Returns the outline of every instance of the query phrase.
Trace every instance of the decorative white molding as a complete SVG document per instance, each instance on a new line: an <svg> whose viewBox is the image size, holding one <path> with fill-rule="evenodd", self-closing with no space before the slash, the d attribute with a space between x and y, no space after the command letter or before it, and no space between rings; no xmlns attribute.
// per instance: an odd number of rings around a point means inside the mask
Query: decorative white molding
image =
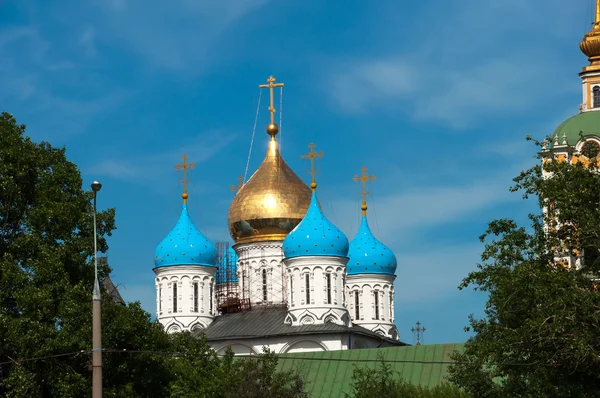
<svg viewBox="0 0 600 398"><path fill-rule="evenodd" d="M360 275L347 275L346 286L347 294L350 298L349 313L353 324L355 324L393 339L398 340L399 338L397 329L394 320L394 290L393 283L396 277L395 275L383 274L360 274ZM356 296L358 293L358 319L356 311Z"/></svg>
<svg viewBox="0 0 600 398"><path fill-rule="evenodd" d="M187 266L178 265L154 268L157 299L157 319L169 333L184 331L206 327L211 324L217 312L214 297L214 288L216 267L194 266ZM176 289L176 296L172 295Z"/></svg>
<svg viewBox="0 0 600 398"><path fill-rule="evenodd" d="M290 315L286 320L291 319L291 324L297 326L311 324L322 324L329 322L348 326L349 322L348 310L344 305L344 293L343 278L346 273L346 264L348 259L344 257L314 256L288 258L284 260L288 284L293 287L287 291L288 310Z"/></svg>

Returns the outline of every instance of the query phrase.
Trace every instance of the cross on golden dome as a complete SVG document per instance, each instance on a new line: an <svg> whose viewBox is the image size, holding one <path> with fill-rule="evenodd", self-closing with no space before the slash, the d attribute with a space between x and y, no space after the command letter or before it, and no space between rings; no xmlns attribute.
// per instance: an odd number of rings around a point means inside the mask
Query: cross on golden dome
<svg viewBox="0 0 600 398"><path fill-rule="evenodd" d="M311 164L311 168L310 173L312 177L311 187L314 193L316 191L317 183L316 185L315 176L317 172L317 171L315 167L315 159L318 158L322 158L324 154L322 151L318 152L318 153L313 150L317 146L313 143L310 143L308 147L310 149L309 153L301 155L301 158L306 158L310 159Z"/></svg>
<svg viewBox="0 0 600 398"><path fill-rule="evenodd" d="M232 185L231 184L230 189L232 192L236 192L240 190L243 185L243 178L244 177L240 176L236 179L238 180L238 184L236 185Z"/></svg>
<svg viewBox="0 0 600 398"><path fill-rule="evenodd" d="M362 204L361 208L363 216L366 216L367 205L366 204L366 198L370 193L367 189L367 183L376 179L376 175L368 175L367 172L368 168L364 165L361 169L362 173L360 176L355 175L352 179L356 182L360 182L362 185L362 190L360 194L363 198Z"/></svg>
<svg viewBox="0 0 600 398"><path fill-rule="evenodd" d="M276 79L271 75L268 80L267 79L268 84L259 85L259 88L269 88L270 94L270 103L269 110L271 114L270 117L270 123L267 129L268 134L273 138L278 132L278 127L275 123L274 115L276 111L274 107L274 87L283 87L285 83L275 83Z"/></svg>
<svg viewBox="0 0 600 398"><path fill-rule="evenodd" d="M190 181L186 179L186 173L189 168L190 170L194 168L196 164L193 162L191 163L187 163L187 159L188 157L185 153L182 157L183 160L181 164L177 164L174 166L176 170L183 170L183 180L180 182L184 185L184 190L182 196L184 205L186 202L187 204L187 200L188 196L186 187L189 182Z"/></svg>

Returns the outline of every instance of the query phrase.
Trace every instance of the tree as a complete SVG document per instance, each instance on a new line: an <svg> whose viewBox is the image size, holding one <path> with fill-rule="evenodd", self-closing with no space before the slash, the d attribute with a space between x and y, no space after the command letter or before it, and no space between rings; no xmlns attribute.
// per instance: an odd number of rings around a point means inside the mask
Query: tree
<svg viewBox="0 0 600 398"><path fill-rule="evenodd" d="M1 113L0 118L0 397L88 397L91 390L90 356L92 331L91 294L94 278L93 255L93 223L92 192L82 190L82 180L76 165L67 160L65 148L54 148L48 142L35 143L25 136L25 125L18 125L11 114ZM279 397L304 398L303 383L294 372L276 372L277 358L268 353L255 359L234 360L231 351L221 359L203 338L197 339L186 333L169 336L158 322L153 322L138 302L125 305L115 302L103 291L102 312L103 344L103 384L105 397ZM100 252L107 252L108 246L105 238L115 228L113 208L98 213L98 247ZM100 280L109 275L111 270L106 262L99 262Z"/></svg>
<svg viewBox="0 0 600 398"><path fill-rule="evenodd" d="M488 293L484 319L470 318L470 327L476 334L466 342L464 353L455 355L456 364L450 368L452 381L478 397L534 396L571 397L597 396L600 385L600 294L597 289L595 275L599 275L600 265L596 254L600 244L600 176L597 159L573 164L554 157L551 152L541 152L538 157L540 163L514 178L515 184L510 190L523 192L524 198L536 198L539 212L529 215L530 225L526 228L509 219L493 220L480 240L485 243L481 264L465 278L459 288L463 289L471 286ZM581 259L580 267L567 267L562 260L566 258L576 259L579 255Z"/></svg>
<svg viewBox="0 0 600 398"><path fill-rule="evenodd" d="M277 371L278 358L275 354L267 350L258 356L235 358L232 351L228 350L223 357L219 357L216 353L206 342L205 337L195 338L188 332L174 334L173 339L173 348L176 352L171 361L171 368L173 372L173 378L170 388L170 397L245 398L306 398L305 383L297 370Z"/></svg>
<svg viewBox="0 0 600 398"><path fill-rule="evenodd" d="M10 397L58 397L87 396L91 388L91 373L89 369L91 342L91 290L93 282L93 211L91 203L92 192L82 190L82 181L77 166L67 160L65 148L54 148L47 142L35 143L25 135L25 126L18 124L11 114L1 113L0 118L0 362L43 357L36 361L14 362L2 365L0 376L0 395ZM161 358L106 353L105 358L105 396L163 396L162 375L168 373ZM148 315L136 304L124 306L103 297L104 346L133 349L168 347L169 341L159 325L151 323ZM114 228L114 208L98 213L98 249L104 253L108 248L105 236L109 236ZM100 264L99 272L101 279L111 273L108 265Z"/></svg>
<svg viewBox="0 0 600 398"><path fill-rule="evenodd" d="M352 387L353 389L353 398L370 398L374 397L387 398L465 398L470 396L452 384L446 383L431 387L416 386L411 384L404 380L401 374L393 372L390 364L386 363L383 357L379 355L379 362L375 368L363 367L354 366Z"/></svg>
<svg viewBox="0 0 600 398"><path fill-rule="evenodd" d="M307 398L308 394L305 390L306 383L300 373L297 369L286 371L276 371L278 360L277 355L265 348L263 353L255 357L247 357L234 361L231 367L231 378L226 389L225 397L230 398Z"/></svg>
<svg viewBox="0 0 600 398"><path fill-rule="evenodd" d="M222 359L207 343L203 335L199 338L194 337L189 332L175 333L172 338L172 349L175 353L170 362L170 368L173 376L169 390L171 397L213 397L217 398L225 397L226 389L233 382L232 377L233 354L230 349Z"/></svg>

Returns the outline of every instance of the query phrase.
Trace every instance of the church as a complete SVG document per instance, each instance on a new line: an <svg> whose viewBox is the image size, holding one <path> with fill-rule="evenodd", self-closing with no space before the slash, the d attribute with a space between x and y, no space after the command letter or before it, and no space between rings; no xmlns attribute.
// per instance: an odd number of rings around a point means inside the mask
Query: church
<svg viewBox="0 0 600 398"><path fill-rule="evenodd" d="M274 119L274 88L284 86L271 76L266 84L258 86L270 91L270 123L267 127L268 138L266 155L261 165L247 181L241 180L228 211L228 228L234 243L231 247L225 242L213 243L194 226L187 204L188 198L186 172L195 163L187 163L187 155L176 168L183 171L183 189L181 214L175 226L157 246L154 257L157 312L157 319L169 333L189 331L199 336L204 334L209 344L220 354L230 347L236 355L259 354L266 347L277 353L342 350L406 345L400 341L394 318L394 284L397 260L393 252L373 235L368 223L367 186L374 179L364 166L354 180L362 185L361 223L357 235L351 240L326 217L318 200L315 161L323 156L323 152L316 152L314 143L309 145L309 152L302 156L310 161L312 178L310 185L303 182L285 162L280 152L277 137L279 128Z"/></svg>
<svg viewBox="0 0 600 398"><path fill-rule="evenodd" d="M574 164L580 163L586 165L599 159L600 151L600 6L600 0L596 0L594 22L592 28L584 37L579 45L581 51L588 57L589 65L584 66L579 74L581 79L582 95L582 101L579 107L579 113L569 118L559 125L549 139L544 142L543 151L546 159L553 157L559 161L565 161ZM556 253L556 262L569 267L580 268L585 254L585 248L575 249L571 251L565 249ZM556 210L551 202L543 209L545 216L552 215ZM551 173L543 169L543 174L546 179L552 177Z"/></svg>

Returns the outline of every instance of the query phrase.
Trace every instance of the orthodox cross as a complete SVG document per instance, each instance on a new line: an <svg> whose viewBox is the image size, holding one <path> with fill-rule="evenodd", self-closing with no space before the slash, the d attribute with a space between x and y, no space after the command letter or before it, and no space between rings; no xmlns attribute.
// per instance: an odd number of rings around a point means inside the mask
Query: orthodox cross
<svg viewBox="0 0 600 398"><path fill-rule="evenodd" d="M243 185L243 178L244 177L240 176L236 179L240 182L236 185L231 185L230 189L232 192L236 192L240 190Z"/></svg>
<svg viewBox="0 0 600 398"><path fill-rule="evenodd" d="M411 328L411 330L415 335L415 337L417 341L416 345L421 345L421 340L426 329L425 327L421 327L421 324L418 320L416 323L416 328Z"/></svg>
<svg viewBox="0 0 600 398"><path fill-rule="evenodd" d="M269 88L270 92L270 104L269 108L268 108L271 113L270 120L271 120L271 124L275 124L274 117L276 111L274 107L274 88L277 87L282 87L285 85L282 83L275 83L276 79L272 76L270 76L268 80L268 84L265 84L259 85L259 88Z"/></svg>
<svg viewBox="0 0 600 398"><path fill-rule="evenodd" d="M183 160L181 164L176 164L175 167L176 170L183 170L183 180L180 182L182 183L184 187L184 191L182 195L183 201L185 203L187 203L187 200L188 196L186 187L189 182L190 181L186 179L186 173L189 168L190 170L194 168L196 164L194 162L190 163L187 163L187 158L188 158L186 154L185 153L182 157Z"/></svg>
<svg viewBox="0 0 600 398"><path fill-rule="evenodd" d="M353 180L356 182L360 182L362 185L362 191L360 194L363 198L361 209L363 213L363 216L366 216L367 205L366 204L366 198L369 194L367 187L367 183L376 179L375 175L367 175L367 167L364 166L361 168L362 174L359 176L354 175Z"/></svg>
<svg viewBox="0 0 600 398"><path fill-rule="evenodd" d="M354 175L353 180L356 182L360 182L362 185L362 191L360 195L364 198L369 195L369 193L367 189L367 182L372 181L373 181L377 178L373 175L368 176L367 171L368 169L364 166L361 168L362 174L359 176Z"/></svg>
<svg viewBox="0 0 600 398"><path fill-rule="evenodd" d="M318 152L318 153L314 151L315 146L316 147L314 143L310 143L308 147L310 149L309 153L301 155L301 158L306 158L310 159L311 165L311 169L310 173L312 176L311 188L315 193L317 185L315 180L315 176L317 172L316 168L315 167L315 159L318 158L322 158L324 154L322 151Z"/></svg>

